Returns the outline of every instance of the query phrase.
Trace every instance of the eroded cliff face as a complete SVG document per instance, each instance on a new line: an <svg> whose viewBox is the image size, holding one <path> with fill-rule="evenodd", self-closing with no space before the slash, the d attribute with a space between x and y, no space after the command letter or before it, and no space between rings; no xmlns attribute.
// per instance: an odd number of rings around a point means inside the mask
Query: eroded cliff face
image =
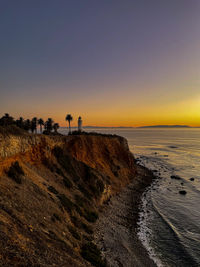
<svg viewBox="0 0 200 267"><path fill-rule="evenodd" d="M25 135L16 135L0 136L0 226L0 266L90 266L82 249L84 245L92 241L93 225L98 217L98 213L102 203L108 200L110 196L120 191L135 175L135 166L134 159L128 148L125 138L96 135L59 136Z"/></svg>

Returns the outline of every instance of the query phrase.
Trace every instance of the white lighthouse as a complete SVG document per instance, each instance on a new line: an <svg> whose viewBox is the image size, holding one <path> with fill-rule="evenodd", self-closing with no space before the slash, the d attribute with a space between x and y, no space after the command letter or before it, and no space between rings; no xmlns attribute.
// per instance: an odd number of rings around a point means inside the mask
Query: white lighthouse
<svg viewBox="0 0 200 267"><path fill-rule="evenodd" d="M78 131L81 132L82 130L82 119L79 115L78 122Z"/></svg>

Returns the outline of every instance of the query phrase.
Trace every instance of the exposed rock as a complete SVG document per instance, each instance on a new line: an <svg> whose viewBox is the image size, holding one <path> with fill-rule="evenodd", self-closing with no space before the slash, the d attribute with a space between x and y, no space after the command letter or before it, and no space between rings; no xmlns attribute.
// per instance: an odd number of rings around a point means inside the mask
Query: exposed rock
<svg viewBox="0 0 200 267"><path fill-rule="evenodd" d="M186 195L188 193L184 190L180 190L179 193L179 194Z"/></svg>

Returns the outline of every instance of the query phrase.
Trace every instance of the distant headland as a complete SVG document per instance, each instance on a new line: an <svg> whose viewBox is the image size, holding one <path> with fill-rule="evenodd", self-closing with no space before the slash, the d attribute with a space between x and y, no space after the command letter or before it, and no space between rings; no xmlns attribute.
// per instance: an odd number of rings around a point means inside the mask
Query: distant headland
<svg viewBox="0 0 200 267"><path fill-rule="evenodd" d="M150 126L142 126L137 128L191 128L191 126L185 125L152 125Z"/></svg>
<svg viewBox="0 0 200 267"><path fill-rule="evenodd" d="M145 126L140 126L136 127L132 126L84 126L84 128L125 128L123 129L130 128L193 128L192 126L186 125L149 125Z"/></svg>

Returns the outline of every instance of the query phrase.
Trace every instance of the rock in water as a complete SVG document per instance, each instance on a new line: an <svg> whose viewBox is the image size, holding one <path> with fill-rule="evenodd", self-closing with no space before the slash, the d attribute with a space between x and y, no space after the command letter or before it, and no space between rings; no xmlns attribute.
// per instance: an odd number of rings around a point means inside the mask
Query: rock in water
<svg viewBox="0 0 200 267"><path fill-rule="evenodd" d="M182 178L177 175L172 175L171 178L172 179L180 180Z"/></svg>

